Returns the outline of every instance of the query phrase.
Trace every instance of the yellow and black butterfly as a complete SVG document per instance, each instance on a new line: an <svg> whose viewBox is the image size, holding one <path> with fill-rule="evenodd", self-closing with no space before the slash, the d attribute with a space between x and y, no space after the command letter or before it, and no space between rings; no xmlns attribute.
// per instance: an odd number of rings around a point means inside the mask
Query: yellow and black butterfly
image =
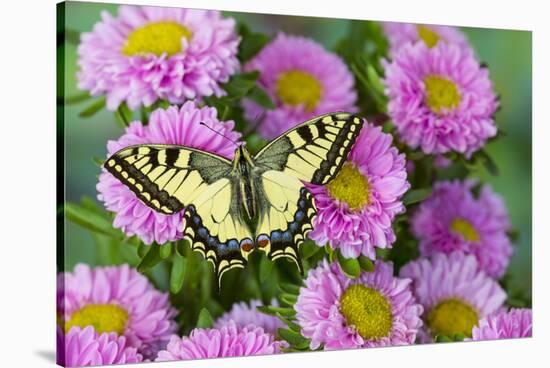
<svg viewBox="0 0 550 368"><path fill-rule="evenodd" d="M219 283L224 272L235 267L245 267L250 253L256 249L264 250L271 261L284 256L292 259L303 273L298 248L311 229L317 211L312 197L303 182L321 185L327 184L335 177L344 163L363 125L363 119L347 113L335 113L319 116L299 125L283 134L268 144L253 157L243 144L237 147L233 161L207 152L183 146L152 144L135 145L122 149L107 159L104 165L107 170L132 190L143 203L161 213L169 215L185 210L184 237L190 241L193 250L201 252L205 258L213 263Z"/></svg>

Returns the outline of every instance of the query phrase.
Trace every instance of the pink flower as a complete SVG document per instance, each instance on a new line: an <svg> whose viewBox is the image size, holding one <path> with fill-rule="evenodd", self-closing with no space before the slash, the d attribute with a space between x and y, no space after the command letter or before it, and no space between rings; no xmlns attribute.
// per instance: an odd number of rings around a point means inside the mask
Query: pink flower
<svg viewBox="0 0 550 368"><path fill-rule="evenodd" d="M391 61L384 61L386 94L389 98L388 111L401 139L413 149L420 147L425 154L436 154L454 151L463 154L467 157L484 145L488 139L495 136L498 130L492 118L499 104L486 68L481 67L471 51L452 44L440 43L430 49L423 43L404 45Z"/></svg>
<svg viewBox="0 0 550 368"><path fill-rule="evenodd" d="M362 254L375 260L375 248L389 248L396 238L392 226L392 222L397 214L404 212L405 208L399 198L409 189L405 164L405 156L392 146L392 136L382 132L381 128L365 124L345 164L335 179L325 186L308 185L314 197L318 212L313 230L308 236L322 246L328 241L332 248L339 248L345 257L354 258Z"/></svg>
<svg viewBox="0 0 550 368"><path fill-rule="evenodd" d="M477 182L470 180L465 181L439 182L435 183L432 195L420 204L419 208L410 219L412 232L419 240L420 253L425 256L440 252L449 253L458 250L475 256L481 268L492 277L500 278L505 272L513 253L513 249L507 232L511 230L511 224L503 198L494 192L488 184L483 185L477 197L471 192Z"/></svg>
<svg viewBox="0 0 550 368"><path fill-rule="evenodd" d="M216 117L217 113L214 108L206 107L199 108L195 102L188 101L181 108L175 107L170 107L166 110L158 109L151 114L148 125L144 126L138 121L132 122L124 134L117 141L109 141L107 145L108 157L124 147L136 144L171 144L182 145L207 151L229 158L233 157L235 146L231 141L200 125L201 122L232 140L237 141L241 135L233 130L234 126L233 121L221 122ZM115 228L120 228L129 236L137 235L145 243L150 245L153 241L161 244L183 238L183 211L172 215L165 215L157 212L143 204L132 191L112 175L103 169L96 188L99 192L98 199L104 203L106 208L116 214L113 224Z"/></svg>
<svg viewBox="0 0 550 368"><path fill-rule="evenodd" d="M298 124L316 116L335 111L355 112L356 93L353 88L354 78L343 61L336 55L327 51L320 45L311 39L279 33L275 39L267 45L243 68L247 71L256 70L260 72L258 83L271 97L276 106L273 110L266 110L250 100L244 100L245 115L251 122L265 114L258 131L265 139L272 139Z"/></svg>
<svg viewBox="0 0 550 368"><path fill-rule="evenodd" d="M243 328L249 325L263 328L265 332L274 335L277 333L277 329L285 327L285 325L281 320L276 317L259 312L256 308L264 304L259 300L252 300L248 303L244 302L236 303L232 306L231 310L222 315L215 323L216 329L228 325L234 322L238 328ZM278 307L278 302L275 298L271 304Z"/></svg>
<svg viewBox="0 0 550 368"><path fill-rule="evenodd" d="M470 46L465 36L458 28L449 26L439 25L428 25L392 22L384 22L382 25L390 44L390 54L395 55L404 45L422 42L429 47L433 47L441 41L448 44L453 44L468 50Z"/></svg>
<svg viewBox="0 0 550 368"><path fill-rule="evenodd" d="M377 261L373 272L363 273L355 280L345 276L337 263L329 264L324 260L317 268L310 270L294 307L302 335L311 339L310 348L316 349L323 344L325 350L365 347L404 345L413 344L422 323L420 317L424 308L415 302L410 289L410 279L393 277L393 264Z"/></svg>
<svg viewBox="0 0 550 368"><path fill-rule="evenodd" d="M220 328L205 329L197 328L192 330L190 336L181 338L175 335L171 337L166 350L160 351L156 361L189 360L194 359L225 357L234 357L256 355L264 355L280 353L284 343L275 341L273 335L267 333L260 327L250 326L242 328L237 327L234 323L230 323Z"/></svg>
<svg viewBox="0 0 550 368"><path fill-rule="evenodd" d="M82 35L78 51L79 59L78 86L95 96L107 94L107 107L113 111L124 101L133 110L142 105L149 106L159 99L165 99L172 103L182 103L186 100L204 96L225 94L219 84L225 82L240 68L236 57L239 39L235 31L235 21L231 19L222 19L221 12L189 9L161 7L139 7L123 5L119 7L117 18L105 11L101 13L103 20L95 25L93 31Z"/></svg>
<svg viewBox="0 0 550 368"><path fill-rule="evenodd" d="M506 299L506 293L495 280L491 279L483 270L479 269L478 264L474 256L457 251L450 254L439 253L429 258L424 258L410 262L401 268L400 277L412 278L413 284L412 288L416 301L424 307L425 330L419 336L422 343L431 342L436 335L442 335L452 338L456 334L461 334L467 337L471 337L472 328L477 325L480 319L498 310L503 304Z"/></svg>
<svg viewBox="0 0 550 368"><path fill-rule="evenodd" d="M532 337L532 309L512 309L509 311L499 311L484 318L479 322L479 326L474 327L472 333L472 340L488 340Z"/></svg>
<svg viewBox="0 0 550 368"><path fill-rule="evenodd" d="M91 268L84 264L78 264L72 272L66 272L58 274L57 308L63 329L67 331L75 326L83 328L92 325L97 333L112 332L125 337L128 344L139 348L142 344L162 339L166 339L178 329L174 318L178 312L169 304L168 294L156 290L146 277L127 265Z"/></svg>
<svg viewBox="0 0 550 368"><path fill-rule="evenodd" d="M91 325L85 328L73 327L65 336L59 328L57 332L57 364L68 367L74 367L137 363L142 362L142 356L137 353L137 349L134 347L127 346L126 336L117 336L117 333L107 333L97 334Z"/></svg>

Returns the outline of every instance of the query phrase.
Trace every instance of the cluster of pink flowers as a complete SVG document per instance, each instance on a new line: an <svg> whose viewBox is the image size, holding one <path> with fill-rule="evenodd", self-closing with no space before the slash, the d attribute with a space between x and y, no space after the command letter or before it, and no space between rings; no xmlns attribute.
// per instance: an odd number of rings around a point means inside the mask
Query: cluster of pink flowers
<svg viewBox="0 0 550 368"><path fill-rule="evenodd" d="M486 68L479 63L473 51L460 31L451 27L391 24L387 24L385 28L392 47L391 61L384 61L386 93L389 99L388 112L401 140L414 149L419 148L427 154L444 154L450 152L457 152L469 157L498 132L493 117L499 104Z"/></svg>
<svg viewBox="0 0 550 368"><path fill-rule="evenodd" d="M228 81L229 77L240 69L236 55L239 39L235 31L235 21L230 18L224 19L220 12L175 8L120 6L116 18L106 11L101 14L103 20L95 25L93 31L82 35L78 50L80 70L78 74L78 84L81 89L87 90L93 95L105 94L107 98L107 107L114 111L123 101L132 109L142 106L149 106L159 99L163 99L173 103L181 103L186 100L204 96L225 94L220 84Z"/></svg>
<svg viewBox="0 0 550 368"><path fill-rule="evenodd" d="M168 294L156 290L146 277L127 265L91 268L79 263L72 272L66 272L58 274L57 307L59 325L57 331L57 362L65 366L87 366L157 361L268 354L280 353L287 343L275 339L277 328L285 326L277 318L264 315L255 309L262 304L258 301L236 304L230 312L220 318L212 329L194 329L187 338L176 335L177 327L175 320L177 312L169 303Z"/></svg>

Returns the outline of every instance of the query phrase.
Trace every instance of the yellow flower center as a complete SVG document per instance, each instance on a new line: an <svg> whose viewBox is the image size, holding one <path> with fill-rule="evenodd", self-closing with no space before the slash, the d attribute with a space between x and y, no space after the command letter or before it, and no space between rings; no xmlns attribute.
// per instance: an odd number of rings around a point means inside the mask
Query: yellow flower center
<svg viewBox="0 0 550 368"><path fill-rule="evenodd" d="M291 105L291 106L304 105L306 110L310 111L314 109L320 100L322 92L322 87L319 81L315 77L308 73L297 70L292 70L281 73L276 83L276 94L284 104Z"/></svg>
<svg viewBox="0 0 550 368"><path fill-rule="evenodd" d="M354 326L357 332L365 339L378 339L389 335L392 327L392 315L391 306L386 297L376 290L362 285L353 285L345 290L340 300L341 305L340 310L348 325Z"/></svg>
<svg viewBox="0 0 550 368"><path fill-rule="evenodd" d="M438 43L441 38L436 32L429 28L423 25L417 25L417 30L419 38L425 43L428 48L432 48L433 47Z"/></svg>
<svg viewBox="0 0 550 368"><path fill-rule="evenodd" d="M452 337L459 332L468 337L472 337L472 329L478 322L479 317L477 311L470 305L466 302L459 299L451 298L442 301L433 308L427 315L427 323L431 331L433 336L438 335L444 335L448 337Z"/></svg>
<svg viewBox="0 0 550 368"><path fill-rule="evenodd" d="M150 23L134 30L129 36L121 52L127 56L154 54L160 56L165 52L169 57L181 51L181 41L184 36L188 41L192 35L190 30L184 26L175 22L168 21L164 22Z"/></svg>
<svg viewBox="0 0 550 368"><path fill-rule="evenodd" d="M89 304L73 313L70 319L65 325L65 330L69 331L71 327L78 326L83 328L87 326L92 325L97 333L111 332L115 332L120 335L123 334L128 320L128 314L126 310L116 305L110 304Z"/></svg>
<svg viewBox="0 0 550 368"><path fill-rule="evenodd" d="M455 218L452 222L450 227L451 231L462 236L465 241L472 242L476 242L480 240L479 234L470 222L464 219L460 218Z"/></svg>
<svg viewBox="0 0 550 368"><path fill-rule="evenodd" d="M457 107L462 99L455 83L443 77L432 75L430 75L424 78L424 82L426 90L426 97L425 101L428 106L433 112L438 113L442 112L442 110L451 110Z"/></svg>
<svg viewBox="0 0 550 368"><path fill-rule="evenodd" d="M369 203L369 184L367 178L361 174L356 167L349 163L345 163L337 175L327 186L329 192L332 197L337 200L346 203L353 212L361 209Z"/></svg>

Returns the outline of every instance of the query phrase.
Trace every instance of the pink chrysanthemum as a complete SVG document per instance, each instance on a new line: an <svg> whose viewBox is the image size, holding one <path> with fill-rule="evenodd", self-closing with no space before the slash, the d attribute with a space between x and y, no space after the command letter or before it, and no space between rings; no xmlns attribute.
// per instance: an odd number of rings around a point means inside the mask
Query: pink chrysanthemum
<svg viewBox="0 0 550 368"><path fill-rule="evenodd" d="M208 107L198 108L194 102L188 101L180 108L170 106L167 110L157 109L151 114L148 125L144 126L138 121L131 123L124 134L117 141L109 141L107 145L108 157L124 147L136 144L171 144L182 145L208 151L229 158L233 157L235 146L231 141L200 125L201 122L232 140L237 141L241 135L233 130L234 125L233 121L223 122L218 121L216 109ZM142 203L130 189L123 184L111 174L104 169L99 178L97 188L99 192L98 199L104 202L107 209L116 213L113 226L121 229L129 236L137 235L145 244L150 244L154 241L160 244L182 238L183 228L183 211L172 215L165 215L157 212Z"/></svg>
<svg viewBox="0 0 550 368"><path fill-rule="evenodd" d="M432 336L441 335L453 338L456 334L461 334L467 337L471 337L472 329L478 323L480 319L498 310L503 304L506 298L506 293L495 280L491 279L484 271L479 268L475 257L458 251L450 254L439 253L430 258L425 258L410 262L401 268L400 276L413 279L413 291L418 302L423 305L425 311L423 318L425 322L426 330L418 335L422 342L430 342Z"/></svg>
<svg viewBox="0 0 550 368"><path fill-rule="evenodd" d="M267 45L243 68L247 71L256 70L260 72L258 83L271 97L277 107L271 110L266 110L248 99L243 102L246 116L251 122L263 116L259 130L260 134L267 139L272 139L290 128L315 116L330 112L339 111L354 112L358 109L354 106L357 96L353 88L354 84L354 78L343 61L336 55L327 51L320 45L311 39L279 33L275 39Z"/></svg>
<svg viewBox="0 0 550 368"><path fill-rule="evenodd" d="M391 225L395 216L405 210L400 198L409 188L405 164L405 156L392 146L392 136L382 132L381 128L365 124L345 164L335 179L325 186L308 186L314 196L318 212L313 231L308 235L321 246L328 242L334 248L339 248L345 257L354 258L362 254L375 260L375 247L384 248L390 247L396 238Z"/></svg>
<svg viewBox="0 0 550 368"><path fill-rule="evenodd" d="M508 265L513 252L513 248L507 233L512 228L503 198L494 192L488 184L482 186L477 199L472 192L472 188L476 185L476 181L470 180L460 181L456 180L451 182L435 182L432 195L420 204L418 209L411 218L411 226L413 234L419 239L419 247L421 255L431 255L437 252L451 253L456 250L475 255L480 266L490 276L498 278L503 275Z"/></svg>
<svg viewBox="0 0 550 368"><path fill-rule="evenodd" d="M280 353L283 342L275 341L273 335L265 332L261 327L250 326L242 328L237 327L232 321L230 323L220 328L205 329L197 328L191 331L190 336L181 338L175 335L172 336L166 350L160 351L156 361L188 360L195 359L226 357L235 357L257 355L264 355Z"/></svg>
<svg viewBox="0 0 550 368"><path fill-rule="evenodd" d="M236 56L239 40L235 30L235 21L231 19L223 19L219 11L212 11L176 8L119 6L117 18L105 11L101 13L102 21L95 25L93 31L82 35L78 51L79 59L78 86L94 95L107 95L107 107L112 110L125 101L132 110L142 105L149 106L158 99L164 99L174 103L182 103L186 100L214 94L218 96L224 94L219 84L227 81L230 76L238 70L239 64Z"/></svg>
<svg viewBox="0 0 550 368"><path fill-rule="evenodd" d="M322 345L328 350L333 349L403 345L414 344L417 332L422 326L421 315L424 308L415 302L409 287L410 279L393 277L393 264L376 261L374 272L362 273L357 279L351 279L344 275L337 263L329 264L324 260L317 268L310 270L294 307L297 312L296 317L304 336L311 339L310 348L315 349Z"/></svg>
<svg viewBox="0 0 550 368"><path fill-rule="evenodd" d="M469 156L485 144L488 139L496 135L497 131L493 116L498 106L498 101L489 78L488 69L481 67L472 52L452 44L440 43L429 49L424 43L405 44L395 56L392 63L384 60L386 93L389 98L388 111L401 139L413 148L420 147L427 155L455 151Z"/></svg>
<svg viewBox="0 0 550 368"><path fill-rule="evenodd" d="M138 353L136 348L127 345L126 341L126 337L117 335L116 333L107 333L97 334L91 325L82 329L79 327L72 327L66 335L59 328L57 334L57 363L63 366L70 367L94 366L133 363L138 363L142 361L142 356Z"/></svg>
<svg viewBox="0 0 550 368"><path fill-rule="evenodd" d="M479 326L473 327L472 336L472 340L488 340L505 339L531 337L532 335L532 313L531 309L512 309L509 311L501 311L488 316L479 321Z"/></svg>
<svg viewBox="0 0 550 368"><path fill-rule="evenodd" d="M215 323L215 328L220 328L234 322L238 328L242 328L251 325L263 328L265 332L275 335L278 328L282 328L286 326L281 320L276 317L265 314L258 311L256 307L264 305L261 300L252 300L248 303L244 302L236 303L232 306L231 310L222 315ZM273 300L271 305L278 306L277 300Z"/></svg>
<svg viewBox="0 0 550 368"><path fill-rule="evenodd" d="M142 344L161 339L166 339L178 329L174 318L177 312L169 303L168 294L156 290L146 277L127 265L91 268L84 264L78 264L72 272L61 273L58 277L58 314L61 321L60 325L67 331L76 326L83 328L87 326L93 326L98 334L106 332L113 332L125 336L129 344L139 348Z"/></svg>
<svg viewBox="0 0 550 368"><path fill-rule="evenodd" d="M465 36L458 28L449 26L439 25L430 25L390 22L383 22L382 26L388 39L390 46L390 54L394 55L399 52L400 48L408 44L412 44L420 41L429 47L433 47L441 41L445 43L456 45L464 49L469 49L470 46Z"/></svg>

